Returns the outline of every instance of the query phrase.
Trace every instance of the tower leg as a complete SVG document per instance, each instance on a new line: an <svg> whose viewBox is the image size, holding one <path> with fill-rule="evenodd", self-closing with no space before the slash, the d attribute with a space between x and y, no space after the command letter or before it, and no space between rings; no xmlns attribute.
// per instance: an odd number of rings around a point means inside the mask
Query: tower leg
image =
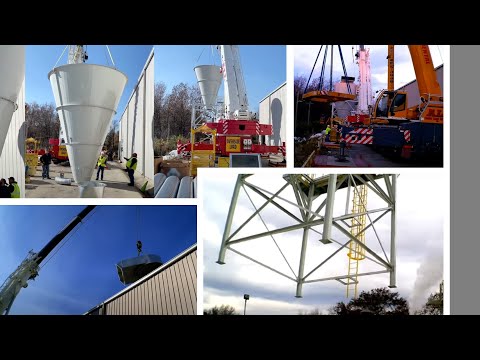
<svg viewBox="0 0 480 360"><path fill-rule="evenodd" d="M225 264L224 260L225 256L227 239L230 235L232 222L235 209L238 198L239 192L242 185L243 177L242 175L238 175L233 194L232 199L227 217L226 223L223 236L218 258L217 263L220 264Z"/></svg>
<svg viewBox="0 0 480 360"><path fill-rule="evenodd" d="M330 174L329 177L327 194L325 215L322 239L321 241L324 243L331 243L331 234L333 215L333 209L335 197L336 188L337 180L337 174Z"/></svg>
<svg viewBox="0 0 480 360"><path fill-rule="evenodd" d="M392 196L393 204L391 214L391 238L390 261L392 268L390 272L390 283L389 288L396 288L396 187L397 175L393 173L392 178Z"/></svg>

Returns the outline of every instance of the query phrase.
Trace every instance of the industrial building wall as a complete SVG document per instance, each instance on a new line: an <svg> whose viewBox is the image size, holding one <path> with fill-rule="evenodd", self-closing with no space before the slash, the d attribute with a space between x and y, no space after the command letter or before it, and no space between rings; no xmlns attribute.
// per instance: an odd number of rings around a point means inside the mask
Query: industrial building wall
<svg viewBox="0 0 480 360"><path fill-rule="evenodd" d="M118 294L88 312L89 315L97 315L101 314L110 315L195 315L197 307L197 252L196 245L194 245L144 278L133 284Z"/></svg>
<svg viewBox="0 0 480 360"><path fill-rule="evenodd" d="M416 106L420 104L420 96L418 88L418 84L416 80L413 81L399 88L399 90L405 91L407 94L408 107ZM437 81L438 81L443 93L443 64L435 69L437 77Z"/></svg>
<svg viewBox="0 0 480 360"><path fill-rule="evenodd" d="M136 171L152 181L154 176L153 161L153 120L154 98L154 53L153 50L149 56L135 88L122 115L119 126L119 158L123 161L123 157L130 157L133 152L137 153L138 162Z"/></svg>
<svg viewBox="0 0 480 360"><path fill-rule="evenodd" d="M282 145L282 142L286 142L286 125L287 111L286 107L287 99L287 90L286 83L284 83L270 94L260 101L259 108L259 119L261 124L271 124L273 129L273 136L266 140L267 145Z"/></svg>
<svg viewBox="0 0 480 360"><path fill-rule="evenodd" d="M24 81L20 90L17 100L18 109L14 112L4 145L0 158L0 178L8 179L8 177L13 176L19 185L21 192L21 197L25 197L25 163L24 163L25 147L25 81Z"/></svg>

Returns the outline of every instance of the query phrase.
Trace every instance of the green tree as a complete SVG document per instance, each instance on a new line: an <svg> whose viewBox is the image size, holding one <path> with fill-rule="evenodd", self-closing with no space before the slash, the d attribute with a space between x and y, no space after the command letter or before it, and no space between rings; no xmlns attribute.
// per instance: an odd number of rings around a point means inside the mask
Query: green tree
<svg viewBox="0 0 480 360"><path fill-rule="evenodd" d="M350 300L347 304L340 302L330 309L329 313L335 315L361 315L365 314L380 315L409 315L409 310L407 300L402 297L396 292L392 292L387 288L377 288L367 292L363 291L357 298Z"/></svg>
<svg viewBox="0 0 480 360"><path fill-rule="evenodd" d="M204 311L204 315L238 315L234 307L233 307L229 305L221 305L220 307L216 306L210 309L208 309Z"/></svg>
<svg viewBox="0 0 480 360"><path fill-rule="evenodd" d="M425 305L419 310L414 313L416 315L443 315L443 292L436 292L438 293L431 294L428 299Z"/></svg>

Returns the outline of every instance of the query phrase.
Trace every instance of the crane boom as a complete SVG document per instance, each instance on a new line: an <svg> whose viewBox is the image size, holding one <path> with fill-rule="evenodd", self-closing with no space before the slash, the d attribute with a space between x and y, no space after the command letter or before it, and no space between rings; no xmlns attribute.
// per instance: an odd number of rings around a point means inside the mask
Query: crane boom
<svg viewBox="0 0 480 360"><path fill-rule="evenodd" d="M85 49L85 45L68 45L69 47L68 60L68 64L75 64L84 63L88 58L88 56Z"/></svg>
<svg viewBox="0 0 480 360"><path fill-rule="evenodd" d="M418 121L425 123L443 124L443 97L441 88L436 78L436 74L428 45L410 45L408 46L414 68L420 96L420 104L412 106L408 105L407 94L404 90L391 90L393 86L393 45L388 45L388 89L381 92L377 98L376 103L372 112L371 122L379 124L402 123L413 121Z"/></svg>
<svg viewBox="0 0 480 360"><path fill-rule="evenodd" d="M426 95L435 95L438 97L442 95L442 91L438 82L431 55L428 45L408 45L411 56L419 89L420 96L426 98Z"/></svg>
<svg viewBox="0 0 480 360"><path fill-rule="evenodd" d="M388 81L387 90L389 91L393 91L394 89L394 45L388 45L388 53L387 57L388 63Z"/></svg>
<svg viewBox="0 0 480 360"><path fill-rule="evenodd" d="M8 314L16 297L22 288L26 288L28 285L28 280L32 280L37 276L40 269L40 265L56 246L96 207L96 205L90 205L85 208L68 224L56 235L37 253L30 251L26 258L22 262L15 271L11 274L0 288L0 314Z"/></svg>
<svg viewBox="0 0 480 360"><path fill-rule="evenodd" d="M371 73L369 51L369 49L365 49L365 45L360 45L360 49L356 55L358 59L359 71L359 84L358 99L357 114L364 114L368 115L372 100Z"/></svg>
<svg viewBox="0 0 480 360"><path fill-rule="evenodd" d="M248 120L253 119L249 109L246 87L240 60L239 47L238 45L219 45L218 47L220 52L222 64L222 69L224 80L224 99L225 119L237 119Z"/></svg>

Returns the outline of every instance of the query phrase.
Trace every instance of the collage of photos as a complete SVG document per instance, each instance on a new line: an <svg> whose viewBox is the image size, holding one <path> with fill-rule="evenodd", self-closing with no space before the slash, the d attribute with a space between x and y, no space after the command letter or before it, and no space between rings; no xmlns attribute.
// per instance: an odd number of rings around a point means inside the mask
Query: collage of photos
<svg viewBox="0 0 480 360"><path fill-rule="evenodd" d="M25 315L444 315L444 243L447 206L439 195L449 186L444 160L448 145L444 143L444 92L448 89L450 46L413 45L0 45L0 197L5 199L0 206L4 235L0 241L0 314Z"/></svg>

